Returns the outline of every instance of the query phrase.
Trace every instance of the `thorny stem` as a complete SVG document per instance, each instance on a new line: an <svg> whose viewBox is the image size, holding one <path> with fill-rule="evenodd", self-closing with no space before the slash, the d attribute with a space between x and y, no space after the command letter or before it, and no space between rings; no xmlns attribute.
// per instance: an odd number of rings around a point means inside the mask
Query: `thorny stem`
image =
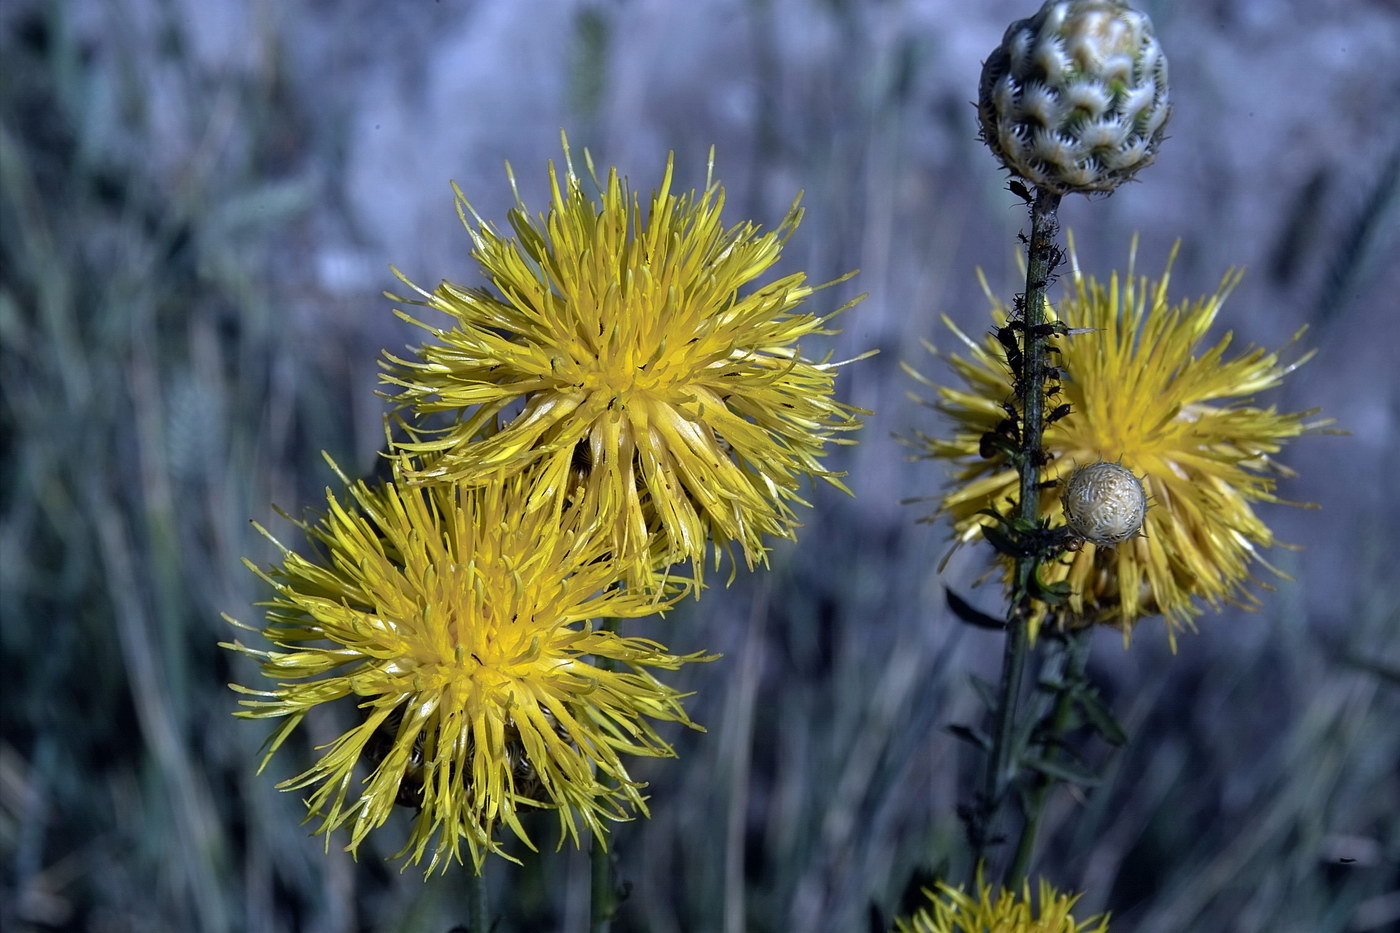
<svg viewBox="0 0 1400 933"><path fill-rule="evenodd" d="M1057 210L1062 195L1038 189L1031 208L1032 232L1028 255L1026 289L1024 297L1024 344L1021 381L1024 391L1022 401L1022 465L1020 479L1020 518L1033 522L1039 520L1039 497L1044 409L1044 393L1047 337L1038 334L1036 328L1045 322L1046 291L1051 274L1059 261L1060 253L1057 243L1059 230ZM1023 577L1034 570L1035 558L1018 560L1016 577L1024 584ZM1014 614L1022 607L1013 607Z"/></svg>
<svg viewBox="0 0 1400 933"><path fill-rule="evenodd" d="M1004 883L1007 888L1016 889L1027 875L1034 849L1035 839L1049 794L1055 782L1048 776L1042 773L1037 775L1028 797L1024 822L1013 861ZM1090 628L1082 628L1070 635L1068 643L1055 657L1059 667L1054 673L1055 678L1065 683L1075 683L1083 678L1089 652ZM1046 754L1052 754L1069 725L1074 705L1073 695L1067 690L1062 690L1057 697L1049 722L1048 733L1045 738Z"/></svg>
<svg viewBox="0 0 1400 933"><path fill-rule="evenodd" d="M1028 251L1026 287L1022 307L1022 367L1016 383L1021 396L1019 518L1033 523L1039 521L1039 494L1047 337L1037 332L1044 319L1045 295L1050 276L1061 255L1057 245L1059 227L1057 213L1061 194L1038 189L1031 207L1032 231ZM996 823L1018 764L1013 761L1016 715L1030 646L1028 630L1031 582L1040 562L1036 557L1021 557L1016 560L1013 576L1015 596L1008 612L1008 637L1005 645L991 750L975 821L973 866L982 864L988 844L996 839Z"/></svg>
<svg viewBox="0 0 1400 933"><path fill-rule="evenodd" d="M995 821L1011 776L1011 756L1016 707L1024 677L1025 663L1029 652L1028 635L1025 624L1010 624L1003 656L992 748L988 760L975 823L973 870L982 865L988 843L995 841Z"/></svg>

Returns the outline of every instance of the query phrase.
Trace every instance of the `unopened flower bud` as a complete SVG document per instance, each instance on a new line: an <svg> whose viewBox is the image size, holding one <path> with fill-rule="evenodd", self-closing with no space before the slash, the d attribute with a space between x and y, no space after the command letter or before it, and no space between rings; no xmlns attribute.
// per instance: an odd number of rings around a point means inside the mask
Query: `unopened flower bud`
<svg viewBox="0 0 1400 933"><path fill-rule="evenodd" d="M1153 160L1169 113L1167 62L1147 16L1116 0L1048 0L1035 16L1013 23L983 66L978 103L982 138L1009 171L1045 190L1061 193L1113 190Z"/></svg>
<svg viewBox="0 0 1400 933"><path fill-rule="evenodd" d="M1144 488L1140 480L1127 468L1115 463L1100 461L1074 470L1067 482L1061 499L1067 524L1075 534L1099 546L1112 546L1134 537L1142 526L1147 505Z"/></svg>

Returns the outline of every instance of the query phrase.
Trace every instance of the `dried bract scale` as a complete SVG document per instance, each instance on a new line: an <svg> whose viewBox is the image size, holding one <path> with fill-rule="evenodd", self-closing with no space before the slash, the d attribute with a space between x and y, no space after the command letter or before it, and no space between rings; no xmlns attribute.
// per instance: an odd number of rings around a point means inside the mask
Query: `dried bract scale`
<svg viewBox="0 0 1400 933"><path fill-rule="evenodd" d="M983 139L1010 172L1046 190L1059 193L1111 191L1153 160L1169 115L1167 62L1147 16L1113 0L1049 0L1035 16L1013 23L983 66L978 107Z"/></svg>
<svg viewBox="0 0 1400 933"><path fill-rule="evenodd" d="M1099 546L1110 547L1128 540L1140 533L1147 506L1146 495L1141 481L1128 469L1116 463L1100 461L1074 470L1066 483L1061 497L1066 523L1071 530L1080 537Z"/></svg>

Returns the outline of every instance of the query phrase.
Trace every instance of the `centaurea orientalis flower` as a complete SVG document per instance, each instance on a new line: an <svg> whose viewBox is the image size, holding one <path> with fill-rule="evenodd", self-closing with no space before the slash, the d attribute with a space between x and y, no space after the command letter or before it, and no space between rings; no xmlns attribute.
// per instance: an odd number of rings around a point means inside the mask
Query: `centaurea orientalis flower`
<svg viewBox="0 0 1400 933"><path fill-rule="evenodd" d="M979 871L977 893L973 895L940 882L936 891L924 890L930 905L919 910L911 917L896 921L894 933L1108 933L1108 916L1102 915L1078 922L1071 913L1080 896L1059 894L1047 881L1040 880L1036 900L1032 900L1030 883L1023 883L1019 894L1005 888L997 892L983 882Z"/></svg>
<svg viewBox="0 0 1400 933"><path fill-rule="evenodd" d="M629 580L644 580L654 572L658 546L662 562L692 559L699 574L708 542L714 542L716 558L733 541L750 564L764 559L764 538L792 536L801 479L816 476L844 489L838 475L821 466L826 445L859 426L857 410L833 400L836 364L802 354L798 341L835 332L825 326L831 317L798 310L816 289L798 272L753 288L752 283L773 266L802 216L796 204L776 230L762 232L751 223L723 226L724 189L710 181L702 193L673 194L670 159L660 186L644 204L614 170L601 183L588 165L599 200L586 193L566 150L566 170L562 178L551 163L548 213L532 215L520 200L510 215L513 238L478 217L458 190L458 207L487 287L473 288L446 282L414 302L449 316L445 328L416 321L432 336L410 359L389 356L386 376L412 438L397 446L432 457L432 464L411 474L411 481L481 484L528 472L527 511L534 512L587 498L605 519L615 555L634 564ZM444 413L448 422L438 429L424 419Z"/></svg>
<svg viewBox="0 0 1400 933"><path fill-rule="evenodd" d="M630 778L622 755L672 756L649 720L689 723L678 694L651 673L708 657L670 654L658 643L598 628L592 620L646 617L679 599L680 587L650 593L616 588L617 567L584 509L563 517L524 510L525 478L482 487L409 485L398 470L394 481L376 486L348 481L349 501L328 492L328 512L302 527L320 553L309 558L282 547L282 564L258 573L274 590L262 635L276 647L269 651L225 645L258 660L272 688L259 690L238 686L246 719L283 719L269 740L263 765L312 710L326 703L351 702L359 708L355 725L325 748L316 764L280 785L285 790L311 789L308 818L327 834L348 823L352 853L400 802L418 810L401 855L432 867L462 860L462 841L479 871L486 854L501 851L496 831L501 824L532 846L518 814L530 808L556 809L563 837L578 841L578 822L599 835L604 822L646 812L641 786Z"/></svg>
<svg viewBox="0 0 1400 933"><path fill-rule="evenodd" d="M1141 479L1149 503L1140 535L1108 547L1086 542L1082 549L1040 568L1044 582L1068 581L1071 622L1100 622L1128 631L1140 618L1161 614L1172 638L1201 612L1201 605L1250 604L1250 564L1276 542L1273 533L1255 511L1255 503L1276 502L1274 475L1290 473L1273 459L1288 440L1327 422L1308 423L1309 412L1282 412L1252 403L1255 394L1278 386L1286 375L1313 355L1285 364L1278 353L1252 347L1229 357L1230 334L1206 344L1206 336L1240 275L1229 271L1214 295L1173 304L1169 298L1170 268L1156 283L1136 276L1134 244L1125 276L1114 274L1106 285L1081 273L1071 244L1072 277L1068 293L1054 312L1074 333L1061 340L1062 397L1071 414L1045 428L1044 447L1053 457L1041 474L1047 482L1061 481L1041 494L1041 515L1060 523L1063 482L1076 468L1103 461L1119 464ZM979 457L979 439L1005 417L1006 377L994 340L976 341L949 324L967 351L948 360L965 387L938 387L935 407L953 420L957 430L950 439L921 438L930 455L959 463L954 484L942 499L939 512L951 518L958 542L973 541L989 518L980 510L997 507L1016 491L1017 473L1001 456Z"/></svg>

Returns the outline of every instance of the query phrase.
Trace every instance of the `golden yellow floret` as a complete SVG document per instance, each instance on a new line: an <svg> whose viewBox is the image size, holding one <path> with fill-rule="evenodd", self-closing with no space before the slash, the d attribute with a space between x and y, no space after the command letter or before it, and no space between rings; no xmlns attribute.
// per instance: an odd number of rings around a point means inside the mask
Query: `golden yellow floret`
<svg viewBox="0 0 1400 933"><path fill-rule="evenodd" d="M313 788L306 805L321 834L349 824L351 852L402 803L417 811L401 855L432 868L461 860L463 839L478 872L487 853L501 851L496 829L501 824L532 846L518 815L528 808L556 809L563 837L578 841L578 821L602 835L603 822L646 812L641 786L629 777L622 755L673 756L648 720L689 722L677 693L652 675L707 656L670 654L660 644L598 628L593 620L645 617L671 605L683 591L678 585L650 593L618 589L608 544L579 510L566 518L524 510L525 478L479 488L406 485L398 474L393 482L375 486L349 481L347 502L328 491L328 511L315 522L301 524L318 553L308 558L281 546L282 562L265 572L249 564L274 590L262 635L274 650L224 645L260 661L262 674L275 685L261 690L232 685L243 696L241 718L283 720L269 740L266 761L315 707L343 700L357 707L355 726L324 748L319 762L278 786L287 791Z"/></svg>
<svg viewBox="0 0 1400 933"><path fill-rule="evenodd" d="M1076 920L1071 911L1081 895L1061 895L1046 881L1040 880L1036 902L1032 902L1029 882L1023 884L1019 896L1007 889L995 892L983 882L979 871L976 897L940 882L936 891L923 890L930 903L909 918L896 920L894 933L1108 933L1108 915L1100 915L1081 922Z"/></svg>
<svg viewBox="0 0 1400 933"><path fill-rule="evenodd" d="M1253 509L1256 502L1277 502L1274 475L1292 475L1273 459L1287 440L1328 422L1307 422L1312 412L1284 412L1254 404L1253 395L1276 386L1312 353L1286 365L1277 353L1254 347L1230 356L1230 333L1209 344L1205 340L1239 274L1231 270L1213 295L1172 304L1168 294L1171 262L1158 282L1135 276L1135 240L1124 277L1115 273L1106 285L1081 273L1071 239L1072 276L1068 293L1052 314L1078 332L1058 340L1065 377L1055 404L1070 403L1072 413L1047 427L1043 446L1054 458L1043 471L1044 480L1061 482L1041 495L1041 514L1062 525L1061 486L1074 469L1101 461L1117 463L1141 478L1149 501L1141 534L1115 546L1086 545L1040 571L1044 582L1069 581L1072 624L1095 622L1121 627L1126 637L1139 618L1161 614L1174 647L1177 630L1192 627L1202 602L1217 610L1225 604L1249 605L1257 600L1246 588L1253 560L1266 564L1258 551L1275 545L1274 534ZM1017 473L1004 456L981 459L978 441L1006 416L1001 406L1011 395L1005 365L994 337L975 341L947 321L967 352L947 358L963 386L938 386L935 407L955 422L952 438L919 437L928 455L958 463L952 487L942 498L938 513L950 517L959 543L977 539L989 518L978 511L1004 507L1017 489ZM992 298L997 324L1006 320L1006 309Z"/></svg>
<svg viewBox="0 0 1400 933"><path fill-rule="evenodd" d="M515 236L507 236L477 216L458 189L458 209L488 288L443 283L412 301L448 315L447 327L434 326L397 312L432 335L409 359L388 356L385 376L412 438L398 447L432 457L432 464L409 477L415 481L483 484L531 470L528 507L533 513L585 495L607 519L615 552L633 559L658 539L670 560L694 559L698 573L709 540L715 543L715 560L729 543L737 541L749 566L765 557L764 537L792 537L802 478L820 477L843 489L839 476L820 465L827 443L852 443L833 436L859 427L859 411L833 400L835 362L802 356L799 340L836 333L825 326L831 318L797 310L815 290L799 272L750 288L776 261L802 215L796 204L776 230L764 232L749 222L726 228L721 221L724 191L711 181L702 193L673 194L670 158L661 185L644 204L613 169L602 183L588 164L600 201L588 196L565 146L567 170L562 178L549 166L551 199L547 213L531 215L520 199L508 217ZM633 582L651 574L652 561L638 557ZM447 424L429 427L435 415Z"/></svg>

